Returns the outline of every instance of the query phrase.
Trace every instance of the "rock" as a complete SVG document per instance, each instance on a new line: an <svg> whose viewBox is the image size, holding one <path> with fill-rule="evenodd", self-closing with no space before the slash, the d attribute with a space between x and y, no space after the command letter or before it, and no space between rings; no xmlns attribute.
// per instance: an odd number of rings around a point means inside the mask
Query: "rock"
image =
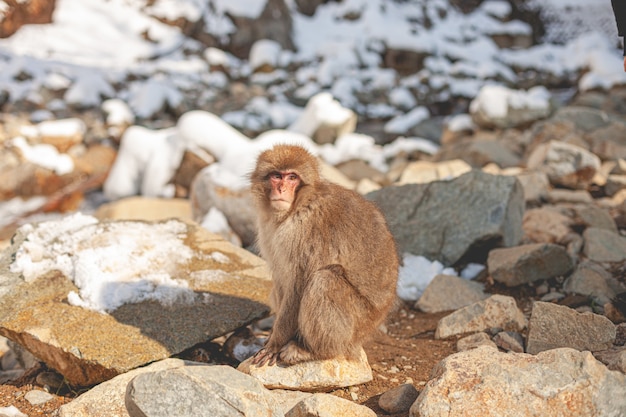
<svg viewBox="0 0 626 417"><path fill-rule="evenodd" d="M191 220L192 218L189 200L183 199L172 199L141 197L128 197L99 206L95 214L98 219L121 220L143 220L147 221L164 220L170 218L175 218L187 220Z"/></svg>
<svg viewBox="0 0 626 417"><path fill-rule="evenodd" d="M489 346L497 350L497 345L493 342L491 338L487 333L483 332L478 332L473 334L466 336L462 338L457 341L457 350L462 351L476 348L480 346Z"/></svg>
<svg viewBox="0 0 626 417"><path fill-rule="evenodd" d="M623 139L626 138L626 125L618 122L613 122L607 126L596 129L586 134L585 139L589 142L591 150L602 159L626 158L626 141Z"/></svg>
<svg viewBox="0 0 626 417"><path fill-rule="evenodd" d="M208 166L197 174L191 186L190 195L192 214L194 221L202 223L205 217L213 206L223 213L232 229L241 240L244 248L254 244L256 239L256 214L249 189L231 189L220 184L214 177L212 166Z"/></svg>
<svg viewBox="0 0 626 417"><path fill-rule="evenodd" d="M526 327L527 321L523 314L518 308L515 301L512 297L500 295L493 295L485 300L480 301L460 309L447 316L440 319L435 332L435 339L441 339L456 335L473 332L483 331L494 327L512 331L520 331Z"/></svg>
<svg viewBox="0 0 626 417"><path fill-rule="evenodd" d="M626 260L626 238L620 236L620 235L604 229L590 227L583 232L584 244L583 252L585 256L594 261L599 262L621 262Z"/></svg>
<svg viewBox="0 0 626 417"><path fill-rule="evenodd" d="M415 307L427 313L434 313L455 310L486 298L488 296L483 292L483 284L454 276L439 274L428 285L415 305Z"/></svg>
<svg viewBox="0 0 626 417"><path fill-rule="evenodd" d="M279 416L283 415L271 395L256 379L237 371L231 367L223 365L205 365L195 364L158 371L142 373L134 377L128 384L125 396L125 404L130 417L177 417L197 417L210 415L221 416L258 416L262 415Z"/></svg>
<svg viewBox="0 0 626 417"><path fill-rule="evenodd" d="M585 350L594 351L607 349L611 347L616 337L616 331L615 326L610 320L603 316L591 313L579 313L569 307L538 301L534 302L529 323L529 330L527 340L527 352L533 354L556 348L567 347L579 350Z"/></svg>
<svg viewBox="0 0 626 417"><path fill-rule="evenodd" d="M587 228L590 227L595 227L607 230L618 234L618 230L615 222L607 209L604 209L595 205L583 204L585 205L577 205L572 207L574 222L576 226Z"/></svg>
<svg viewBox="0 0 626 417"><path fill-rule="evenodd" d="M474 262L485 262L480 256L493 247L517 245L522 236L521 226L524 208L523 190L516 178L504 176L495 176L477 171L472 171L450 181L438 181L427 184L413 184L395 187L386 187L365 196L380 206L387 219L390 229L396 240L400 251L423 256L432 260L438 260L447 266L455 264L462 258Z"/></svg>
<svg viewBox="0 0 626 417"><path fill-rule="evenodd" d="M296 50L292 39L293 29L293 23L291 14L284 0L267 0L264 7L258 16L251 16L249 11L241 16L228 13L228 17L232 22L235 27L234 31L229 35L230 39L227 43L223 45L223 49L227 50L237 57L242 58L247 57L254 42L259 39L269 39L275 41L281 45L283 49L290 50Z"/></svg>
<svg viewBox="0 0 626 417"><path fill-rule="evenodd" d="M41 405L55 398L53 395L47 392L35 389L28 392L23 396L30 404L35 405Z"/></svg>
<svg viewBox="0 0 626 417"><path fill-rule="evenodd" d="M295 3L299 12L307 16L313 16L318 6L326 2L326 0L295 0Z"/></svg>
<svg viewBox="0 0 626 417"><path fill-rule="evenodd" d="M27 415L23 413L16 407L12 405L11 406L5 407L0 407L0 416L5 417L28 417Z"/></svg>
<svg viewBox="0 0 626 417"><path fill-rule="evenodd" d="M622 347L617 348L613 348L609 350L593 352L595 358L606 365L610 370L615 370L626 374L626 348Z"/></svg>
<svg viewBox="0 0 626 417"><path fill-rule="evenodd" d="M328 391L338 388L361 384L371 381L373 377L364 351L362 351L360 359L355 361L350 361L343 359L320 360L304 362L286 367L278 365L272 366L258 366L251 364L251 358L239 364L238 370L248 374L259 380L268 389L294 389L309 392Z"/></svg>
<svg viewBox="0 0 626 417"><path fill-rule="evenodd" d="M14 34L22 26L28 24L46 24L52 22L52 17L55 7L55 1L43 0L30 0L22 2L21 1L8 3L2 11L2 19L0 19L0 38L7 38Z"/></svg>
<svg viewBox="0 0 626 417"><path fill-rule="evenodd" d="M127 387L130 381L137 376L143 374L184 367L188 365L197 365L197 363L176 359L170 358L155 362L149 365L129 371L97 385L86 391L70 402L60 407L59 412L59 417L107 417L111 416L126 417L130 417L125 405L125 396Z"/></svg>
<svg viewBox="0 0 626 417"><path fill-rule="evenodd" d="M571 276L564 283L563 288L566 292L590 296L598 305L603 305L609 302L617 294L609 285L607 281L611 279L611 275L599 265L588 261L583 261L577 268Z"/></svg>
<svg viewBox="0 0 626 417"><path fill-rule="evenodd" d="M297 405L297 404L315 394L311 393L304 392L291 390L284 390L277 389L269 391L279 408L286 414Z"/></svg>
<svg viewBox="0 0 626 417"><path fill-rule="evenodd" d="M591 415L605 417L626 414L626 376L618 372L610 371L589 353L565 348L546 351L535 356L521 353L502 353L486 347L479 348L458 353L450 356L437 365L433 371L433 378L428 383L410 410L410 417L425 416L433 417L454 415L491 416L515 416L532 415L585 417Z"/></svg>
<svg viewBox="0 0 626 417"><path fill-rule="evenodd" d="M547 199L550 185L547 175L545 173L536 171L526 171L516 175L523 188L525 201L528 203L540 203Z"/></svg>
<svg viewBox="0 0 626 417"><path fill-rule="evenodd" d="M524 214L523 223L524 236L528 241L546 243L556 243L563 242L571 231L570 227L572 220L554 208L547 206L527 210Z"/></svg>
<svg viewBox="0 0 626 417"><path fill-rule="evenodd" d="M587 133L608 126L610 122L610 118L606 112L588 107L576 106L565 106L558 109L551 119L554 121L561 121L572 122L578 130Z"/></svg>
<svg viewBox="0 0 626 417"><path fill-rule="evenodd" d="M335 416L358 417L375 417L376 413L372 410L366 407L330 394L317 393L301 401L285 414L285 417L331 417Z"/></svg>
<svg viewBox="0 0 626 417"><path fill-rule="evenodd" d="M498 140L498 138L485 138L475 137L470 140L463 141L443 147L437 154L434 159L438 161L461 159L470 165L475 168L480 168L490 163L494 163L503 168L515 167L520 164L520 156L511 150L511 146L502 140Z"/></svg>
<svg viewBox="0 0 626 417"><path fill-rule="evenodd" d="M552 110L550 102L550 93L543 87L533 87L527 91L517 90L512 90L502 86L492 85L482 86L477 96L470 104L469 109L473 122L484 128L499 128L503 129L527 125L535 121L549 116Z"/></svg>
<svg viewBox="0 0 626 417"><path fill-rule="evenodd" d="M548 193L546 200L552 204L568 203L575 204L590 204L594 201L589 191L583 190L551 189Z"/></svg>
<svg viewBox="0 0 626 417"><path fill-rule="evenodd" d="M623 189L626 189L626 175L609 175L604 186L605 193L609 196L613 196Z"/></svg>
<svg viewBox="0 0 626 417"><path fill-rule="evenodd" d="M419 393L412 384L403 384L386 392L381 395L378 401L379 407L389 414L406 413L417 398Z"/></svg>
<svg viewBox="0 0 626 417"><path fill-rule="evenodd" d="M499 332L494 336L493 341L498 347L507 351L522 353L524 352L524 341L522 335L516 332Z"/></svg>
<svg viewBox="0 0 626 417"><path fill-rule="evenodd" d="M316 95L309 99L303 112L288 128L288 130L306 135L319 144L334 143L336 139L342 135L354 132L356 126L357 118L356 114L351 110L342 106L339 102L335 100L331 94L325 92Z"/></svg>
<svg viewBox="0 0 626 417"><path fill-rule="evenodd" d="M75 386L93 385L143 365L181 352L201 342L223 335L266 315L270 309L265 303L272 285L264 261L244 250L228 243L196 225L173 220L156 223L136 222L131 221L98 223L96 218L86 218L80 225L76 217L68 218L20 229L11 246L0 255L0 332L29 350L49 366L63 374L69 383ZM70 276L81 280L94 276L104 278L108 274L115 274L122 266L130 282L143 277L140 266L148 264L151 272L164 274L163 270L166 260L152 261L141 253L152 251L142 239L168 227L179 231L177 244L165 234L158 235L160 248L177 247L169 279L185 282L186 288L168 294L165 287L155 287L154 297L171 295L167 307L153 299L120 305L106 314L79 305L101 308L86 294L78 295L79 288L58 269L38 276L43 265L55 265L56 260L67 259L61 268ZM134 248L134 258L98 258L98 254L112 253L114 257L120 257L122 253L115 254L122 241ZM133 292L131 283L109 290L107 297ZM20 265L31 265L32 269L22 269L21 273L9 271L14 258ZM55 240L38 249L33 242ZM75 304L68 304L73 293ZM183 254L192 255L187 260ZM116 268L116 261L123 264Z"/></svg>
<svg viewBox="0 0 626 417"><path fill-rule="evenodd" d="M549 179L552 184L570 188L581 189L587 188L600 168L600 159L592 153L578 146L552 140L537 146L528 158L526 165L529 169L536 170L546 173Z"/></svg>
<svg viewBox="0 0 626 417"><path fill-rule="evenodd" d="M193 151L187 150L183 153L183 157L179 166L173 176L172 181L176 188L176 196L179 197L184 198L188 197L193 181L197 174L205 167L215 162L215 158L206 152L197 149Z"/></svg>
<svg viewBox="0 0 626 417"><path fill-rule="evenodd" d="M401 176L396 185L415 184L422 184L440 180L450 180L471 171L471 166L462 160L455 159L436 163L427 161L417 161L409 163L402 172Z"/></svg>
<svg viewBox="0 0 626 417"><path fill-rule="evenodd" d="M489 272L493 279L510 287L536 281L544 280L565 275L573 268L573 262L565 249L561 245L537 243L508 248L493 249L489 254L487 264Z"/></svg>

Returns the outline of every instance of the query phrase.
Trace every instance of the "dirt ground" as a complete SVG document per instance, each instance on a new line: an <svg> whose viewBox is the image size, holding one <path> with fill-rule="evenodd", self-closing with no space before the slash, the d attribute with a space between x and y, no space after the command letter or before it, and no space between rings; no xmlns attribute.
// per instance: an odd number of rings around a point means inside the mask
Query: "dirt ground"
<svg viewBox="0 0 626 417"><path fill-rule="evenodd" d="M374 376L371 382L354 387L333 391L335 395L367 406L372 409L380 416L389 416L378 407L378 399L381 394L404 383L412 383L419 391L428 380L432 367L442 359L455 352L456 340L434 340L434 333L438 320L446 314L427 314L414 310L407 306L401 306L388 317L387 324L387 334L381 333L375 335L365 347ZM75 398L78 393L64 390L55 396L53 400L38 406L31 405L23 396L32 389L41 389L35 382L36 375L46 369L42 367L37 369L31 369L21 380L0 386L0 407L14 406L29 416L53 416L59 407ZM408 416L408 413L390 415L396 417Z"/></svg>

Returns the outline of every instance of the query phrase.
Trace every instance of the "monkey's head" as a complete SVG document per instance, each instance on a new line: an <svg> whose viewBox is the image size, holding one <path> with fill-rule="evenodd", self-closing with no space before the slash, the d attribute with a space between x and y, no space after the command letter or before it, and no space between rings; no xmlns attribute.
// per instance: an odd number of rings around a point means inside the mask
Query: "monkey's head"
<svg viewBox="0 0 626 417"><path fill-rule="evenodd" d="M281 212L290 210L300 190L307 186L313 185L320 180L318 162L316 158L301 146L291 145L276 145L272 149L262 152L258 158L256 167L251 176L252 192L261 203L268 204L271 209Z"/></svg>

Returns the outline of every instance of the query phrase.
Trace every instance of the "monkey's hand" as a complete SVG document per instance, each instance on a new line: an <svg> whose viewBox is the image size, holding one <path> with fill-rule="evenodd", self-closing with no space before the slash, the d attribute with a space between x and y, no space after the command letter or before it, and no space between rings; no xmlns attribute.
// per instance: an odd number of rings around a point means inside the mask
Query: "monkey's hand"
<svg viewBox="0 0 626 417"><path fill-rule="evenodd" d="M260 350L254 355L252 360L252 364L259 366L264 366L266 363L270 366L274 366L277 362L280 355L280 351L273 351L266 347L265 347Z"/></svg>

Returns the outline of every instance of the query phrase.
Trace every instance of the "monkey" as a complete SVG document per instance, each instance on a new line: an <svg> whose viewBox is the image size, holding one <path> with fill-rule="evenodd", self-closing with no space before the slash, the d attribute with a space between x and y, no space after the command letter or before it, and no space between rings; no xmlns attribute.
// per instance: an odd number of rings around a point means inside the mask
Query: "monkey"
<svg viewBox="0 0 626 417"><path fill-rule="evenodd" d="M254 355L252 363L258 366L281 364L289 366L300 362L335 358L358 359L363 343L386 317L395 301L399 262L395 241L380 210L370 201L353 191L322 179L318 160L303 147L294 145L276 145L258 156L256 166L250 176L251 192L257 211L257 246L261 257L266 260L271 271L273 283L269 298L270 305L275 314L274 326L263 348Z"/></svg>

